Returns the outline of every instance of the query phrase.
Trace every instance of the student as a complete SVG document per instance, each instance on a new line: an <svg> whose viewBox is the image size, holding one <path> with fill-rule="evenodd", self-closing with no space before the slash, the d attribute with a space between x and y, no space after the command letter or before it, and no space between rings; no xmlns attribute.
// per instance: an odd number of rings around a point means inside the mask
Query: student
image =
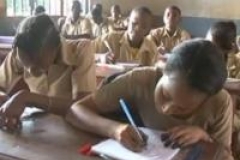
<svg viewBox="0 0 240 160"><path fill-rule="evenodd" d="M126 23L125 25L125 20L122 16L121 14L121 10L119 5L113 5L111 8L111 17L108 17L109 30L112 31L119 31L126 30L127 28Z"/></svg>
<svg viewBox="0 0 240 160"><path fill-rule="evenodd" d="M109 119L105 115L113 112L120 111L119 103L119 99L123 98L135 112L138 112L145 126L151 128L165 130L170 136L172 141L173 140L182 146L186 146L201 141L205 141L210 142L215 141L230 148L231 140L233 111L231 97L222 87L227 77L227 73L222 55L216 47L211 42L203 40L191 40L183 43L173 49L163 73L160 69L153 67L144 67L135 69L114 79L112 82L104 86L91 95L74 104L71 108L67 115L67 120L77 127L90 132L115 139L130 149L136 151L140 151L142 143L133 127L125 123Z"/></svg>
<svg viewBox="0 0 240 160"><path fill-rule="evenodd" d="M222 52L224 56L226 62L228 62L230 54L233 52L234 54L237 50L236 39L237 29L235 23L232 21L220 21L218 22L217 22L212 25L207 33L206 38L207 39L213 42Z"/></svg>
<svg viewBox="0 0 240 160"><path fill-rule="evenodd" d="M34 15L43 14L45 14L45 10L46 11L44 7L40 5L36 7L34 11Z"/></svg>
<svg viewBox="0 0 240 160"><path fill-rule="evenodd" d="M83 130L115 139L131 150L136 151L141 151L143 142L138 138L138 135L133 127L126 123L109 119L105 115L120 111L119 103L119 99L122 98L127 102L132 109L140 115L145 127L164 130L170 135L170 139L182 146L187 146L202 141L210 142L215 141L228 147L231 145L232 123L232 103L230 95L222 88L227 76L227 73L222 55L219 51L211 42L203 40L191 40L183 43L173 49L163 73L160 69L153 67L144 67L135 69L118 77L108 84L104 86L91 95L75 103L67 113L63 114L72 125ZM1 115L18 118L22 111L14 110L13 106L12 110Z"/></svg>
<svg viewBox="0 0 240 160"><path fill-rule="evenodd" d="M80 15L80 14L82 11L81 4L78 0L74 0L72 4L72 15L66 19L65 23L62 28L62 32L61 30L63 36L69 39L87 38L90 38L91 32L91 24L88 18L86 18Z"/></svg>
<svg viewBox="0 0 240 160"><path fill-rule="evenodd" d="M61 39L59 33L48 15L39 15L27 18L21 22L14 42L12 51L8 55L3 63L0 67L0 90L6 94L0 96L1 102L0 112L4 112L13 107L19 107L22 105L41 107L42 106L47 107L51 110L58 112L60 108L69 108L72 102L87 95L96 89L96 82L94 58L91 42L87 40L72 41L68 41ZM23 84L17 81L22 79L26 87L17 86L13 84ZM11 90L15 88L19 90L26 90L24 91L15 91L13 94ZM10 120L3 121L11 124L11 117ZM28 87L30 91L26 91L27 87ZM0 116L2 121L4 118Z"/></svg>
<svg viewBox="0 0 240 160"><path fill-rule="evenodd" d="M108 33L109 29L108 28L108 23L107 19L102 17L102 12L100 8L98 7L94 7L96 8L93 8L91 12L91 16L90 20L92 28L92 37L95 38L103 35Z"/></svg>
<svg viewBox="0 0 240 160"><path fill-rule="evenodd" d="M96 53L105 53L107 63L124 62L137 63L144 66L153 65L155 62L155 58L157 54L157 48L153 41L152 41L144 37L149 33L151 27L151 23L152 13L148 8L144 7L139 7L132 10L130 17L127 31L123 32L113 32L103 36L95 41L96 45Z"/></svg>
<svg viewBox="0 0 240 160"><path fill-rule="evenodd" d="M165 9L163 19L164 23L164 27L158 28L151 31L149 37L150 38L155 42L158 47L158 51L162 54L169 53L173 47L182 42L191 38L190 34L186 31L180 28L179 25L179 24L181 20L181 10L176 6L170 6Z"/></svg>
<svg viewBox="0 0 240 160"><path fill-rule="evenodd" d="M224 56L226 64L228 71L228 76L231 78L228 78L226 83L225 84L225 89L226 89L231 93L235 103L234 104L234 114L233 129L234 133L233 146L233 155L234 153L236 159L240 159L239 150L240 140L237 138L240 133L240 117L239 98L240 92L239 88L240 82L239 77L240 65L239 67L240 60L239 55L235 54L236 50L236 33L237 31L236 26L233 21L219 21L212 25L208 32L206 38L214 43L222 52Z"/></svg>

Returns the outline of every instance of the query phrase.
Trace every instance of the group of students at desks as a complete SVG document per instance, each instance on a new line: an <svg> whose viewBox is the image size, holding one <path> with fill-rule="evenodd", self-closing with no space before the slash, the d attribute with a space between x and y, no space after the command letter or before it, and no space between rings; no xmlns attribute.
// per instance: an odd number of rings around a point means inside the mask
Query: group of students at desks
<svg viewBox="0 0 240 160"><path fill-rule="evenodd" d="M65 118L67 122L79 129L105 137L114 139L130 150L138 153L146 144L143 131L139 133L135 127L123 120L119 100L123 99L135 114L139 116L142 123L136 122L138 126L164 131L168 136L164 143L169 147L185 147L203 141L222 144L229 152L228 159L239 158L240 151L233 150L232 145L236 140L232 140L233 133L239 133L240 125L238 111L237 98L240 94L240 74L239 70L240 58L237 53L236 32L236 25L231 21L220 21L213 24L206 35L206 39L192 39L189 33L179 27L181 16L181 10L176 6L168 6L164 13L164 27L151 30L152 13L147 7L136 7L130 13L126 30L116 27L116 31L111 31L94 39L85 39L92 37L91 30L86 19L80 16L81 6L78 1L73 1L72 16L66 19L61 29L62 36L49 16L44 13L26 18L20 24L15 37L12 50L1 65L0 70L0 85L2 93L0 97L1 102L0 115L0 124L2 129L14 130L18 128L21 122L20 118L26 106L33 106ZM120 62L137 64L137 66L127 71L108 76L97 88L94 53L101 53L104 57L104 63L113 64ZM121 19L119 6L115 5L112 9L113 21L120 25L119 20ZM91 13L101 13L101 7Z"/></svg>

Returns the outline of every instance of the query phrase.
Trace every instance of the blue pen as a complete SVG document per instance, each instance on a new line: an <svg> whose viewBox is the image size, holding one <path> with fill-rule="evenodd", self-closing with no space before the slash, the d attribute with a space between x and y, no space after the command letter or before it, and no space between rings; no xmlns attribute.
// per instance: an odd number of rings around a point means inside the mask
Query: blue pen
<svg viewBox="0 0 240 160"><path fill-rule="evenodd" d="M133 119L131 114L130 113L129 108L123 99L121 99L119 100L121 107L126 115L130 123L135 129L140 139L143 141L143 138L140 132L139 131L137 126Z"/></svg>

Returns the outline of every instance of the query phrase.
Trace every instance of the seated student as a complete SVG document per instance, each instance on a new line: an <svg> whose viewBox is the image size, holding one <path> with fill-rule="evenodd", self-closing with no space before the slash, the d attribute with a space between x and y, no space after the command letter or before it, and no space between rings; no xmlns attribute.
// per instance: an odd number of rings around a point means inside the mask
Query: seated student
<svg viewBox="0 0 240 160"><path fill-rule="evenodd" d="M65 23L62 27L62 29L61 31L63 36L69 39L87 38L90 38L91 32L91 24L88 18L86 18L80 15L81 11L82 11L81 4L78 0L74 0L72 3L72 12L71 16L66 19Z"/></svg>
<svg viewBox="0 0 240 160"><path fill-rule="evenodd" d="M36 7L34 11L34 15L43 14L45 14L45 10L46 11L44 7L44 6L43 6L40 5Z"/></svg>
<svg viewBox="0 0 240 160"><path fill-rule="evenodd" d="M236 139L237 139L237 133L240 132L240 115L239 102L238 97L235 97L236 96L234 91L239 90L239 89L236 84L240 84L239 78L238 75L240 71L240 59L239 55L234 53L235 51L236 53L236 33L237 31L236 26L233 21L220 21L215 23L214 23L209 30L207 34L206 39L207 39L213 42L222 52L224 56L228 71L228 76L231 78L238 78L236 79L228 79L225 85L225 88L233 94L235 101L234 118L233 124L234 128L233 128L235 133L234 134ZM240 140L234 140L233 141L233 152L236 157L236 158L240 159L240 157L239 153L240 149L236 149L235 145L236 146L239 145L240 147ZM237 96L239 95L238 93Z"/></svg>
<svg viewBox="0 0 240 160"><path fill-rule="evenodd" d="M162 54L169 53L173 47L182 42L191 38L190 34L186 31L180 28L179 25L181 18L181 10L176 6L170 6L165 9L163 19L164 23L164 27L159 28L155 29L150 32L149 37L150 38L155 42L158 47L158 51Z"/></svg>
<svg viewBox="0 0 240 160"><path fill-rule="evenodd" d="M125 123L109 119L104 116L113 112L120 111L119 103L119 99L123 98L135 112L138 112L145 126L151 128L165 130L170 135L171 139L183 146L185 146L202 141L210 142L215 141L230 148L231 143L233 112L231 97L222 87L227 77L227 73L222 55L216 47L211 42L203 40L191 40L183 43L173 49L163 73L160 69L153 67L144 67L135 69L118 77L108 84L104 86L91 95L79 101L73 105L67 115L68 121L77 127L90 132L115 139L130 149L138 152L142 143L133 127Z"/></svg>
<svg viewBox="0 0 240 160"><path fill-rule="evenodd" d="M107 63L124 62L132 62L147 66L155 64L155 58L157 54L157 48L155 44L150 40L144 37L149 33L151 27L151 23L152 13L148 8L144 7L139 7L132 10L130 17L127 31L123 32L113 32L103 36L95 41L96 43L96 53L106 53L106 59Z"/></svg>
<svg viewBox="0 0 240 160"><path fill-rule="evenodd" d="M103 35L108 33L109 29L108 31L108 23L107 19L102 17L102 13L101 9L98 8L100 7L93 7L93 9L91 11L91 16L90 20L92 29L92 37L95 38Z"/></svg>
<svg viewBox="0 0 240 160"><path fill-rule="evenodd" d="M113 5L111 8L111 17L108 17L109 30L112 31L119 31L126 30L127 28L125 21L126 20L122 17L121 12L121 10L119 5Z"/></svg>
<svg viewBox="0 0 240 160"><path fill-rule="evenodd" d="M3 63L0 67L0 90L6 94L0 96L0 103L1 105L0 112L3 112L12 107L18 107L22 105L38 106L53 107L52 109L58 112L58 108L69 108L72 102L87 95L96 89L96 85L95 68L93 51L92 50L91 42L87 40L71 41L66 41L60 38L59 32L58 32L50 18L45 14L40 15L27 18L21 22L14 42L12 51L8 55ZM11 90L17 87L20 90L26 90L27 86L31 91L15 91L13 94ZM21 88L20 86L14 86L14 84L21 84L19 80L23 80L26 85ZM5 120L2 116L0 120ZM3 121L9 123L12 121Z"/></svg>
<svg viewBox="0 0 240 160"><path fill-rule="evenodd" d="M118 77L92 94L77 102L67 111L63 108L61 113L65 116L70 123L76 127L102 136L114 138L128 148L134 151L141 151L143 144L134 128L130 125L125 123L107 118L104 115L120 111L119 103L119 99L122 98L127 102L132 109L140 115L145 127L164 130L169 134L170 140L182 146L187 146L202 141L210 142L215 141L228 147L231 145L232 123L232 103L230 95L222 88L227 76L224 60L220 52L211 42L203 40L194 40L185 42L173 49L166 66L163 72L159 69L155 67L144 67L135 69ZM13 106L0 115L7 117L18 118L22 112L22 106L17 109Z"/></svg>

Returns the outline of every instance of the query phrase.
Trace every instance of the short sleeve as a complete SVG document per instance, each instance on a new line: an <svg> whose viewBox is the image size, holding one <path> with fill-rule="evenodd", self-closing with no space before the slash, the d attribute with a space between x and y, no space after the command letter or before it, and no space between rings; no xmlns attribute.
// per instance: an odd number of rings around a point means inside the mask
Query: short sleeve
<svg viewBox="0 0 240 160"><path fill-rule="evenodd" d="M94 95L95 100L97 107L104 111L104 107L111 108L112 111L118 110L119 104L119 100L122 98L127 101L130 101L132 98L132 92L131 88L132 80L132 73L130 72L119 76L111 82L109 84L105 85L98 90L97 91Z"/></svg>
<svg viewBox="0 0 240 160"><path fill-rule="evenodd" d="M80 92L93 92L96 88L96 72L94 54L94 48L90 40L80 40L79 42L78 40L76 51L77 56L76 57L77 63L74 67L74 70L72 74L72 79L73 95L75 95Z"/></svg>
<svg viewBox="0 0 240 160"><path fill-rule="evenodd" d="M19 77L23 75L23 68L17 57L17 49L13 49L7 56L3 62L0 67L0 87L4 90L8 90Z"/></svg>
<svg viewBox="0 0 240 160"><path fill-rule="evenodd" d="M181 42L191 39L191 36L187 31L183 30L181 34Z"/></svg>
<svg viewBox="0 0 240 160"><path fill-rule="evenodd" d="M216 103L219 105L215 107L218 107L218 109L215 114L215 121L212 125L210 129L210 136L215 140L221 144L222 144L225 146L229 147L231 146L233 127L233 105L232 100L229 94L225 91L225 95L221 95L222 100Z"/></svg>

